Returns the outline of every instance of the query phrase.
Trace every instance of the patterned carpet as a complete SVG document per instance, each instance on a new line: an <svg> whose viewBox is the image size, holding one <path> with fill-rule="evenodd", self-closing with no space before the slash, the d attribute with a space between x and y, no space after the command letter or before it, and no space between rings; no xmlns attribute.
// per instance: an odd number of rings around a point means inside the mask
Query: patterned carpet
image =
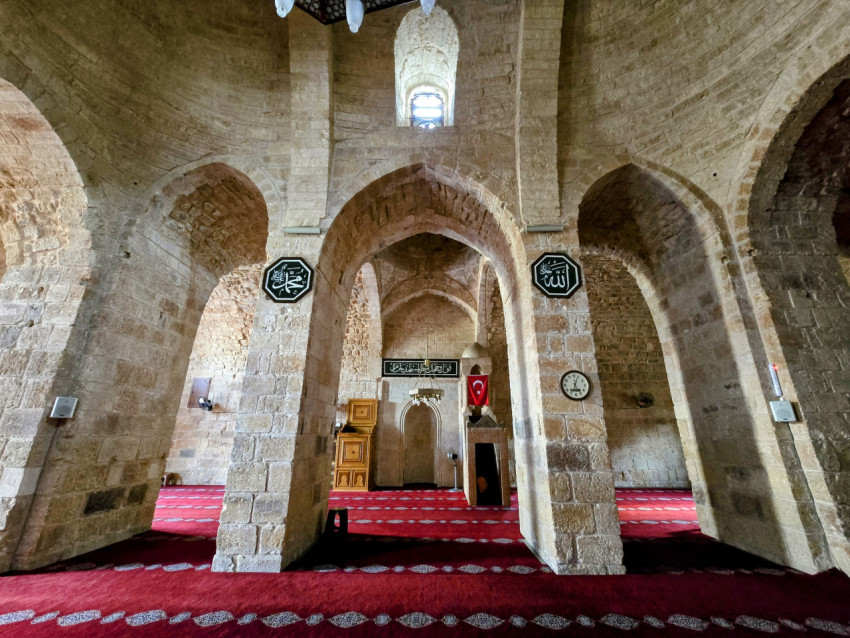
<svg viewBox="0 0 850 638"><path fill-rule="evenodd" d="M386 490L367 493L331 493L331 507L348 507L349 534L331 534L284 574L219 574L210 572L223 488L185 486L162 489L151 531L129 540L34 572L0 577L0 635L19 636L385 636L413 633L417 636L515 635L530 636L562 633L682 635L728 635L732 633L772 633L850 636L850 579L837 571L810 577L729 548L700 534L690 492L679 490L617 490L628 576L558 577L536 559L520 538L515 493L510 508L467 507L462 495L445 490Z"/></svg>

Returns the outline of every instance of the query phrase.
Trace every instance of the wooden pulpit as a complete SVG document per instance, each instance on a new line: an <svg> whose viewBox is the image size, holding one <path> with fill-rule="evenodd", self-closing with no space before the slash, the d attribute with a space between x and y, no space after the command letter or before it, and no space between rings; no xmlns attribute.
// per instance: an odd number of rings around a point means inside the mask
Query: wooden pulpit
<svg viewBox="0 0 850 638"><path fill-rule="evenodd" d="M353 399L348 402L347 422L338 434L333 486L335 490L348 491L368 491L373 487L374 464L374 431L377 420L377 399Z"/></svg>

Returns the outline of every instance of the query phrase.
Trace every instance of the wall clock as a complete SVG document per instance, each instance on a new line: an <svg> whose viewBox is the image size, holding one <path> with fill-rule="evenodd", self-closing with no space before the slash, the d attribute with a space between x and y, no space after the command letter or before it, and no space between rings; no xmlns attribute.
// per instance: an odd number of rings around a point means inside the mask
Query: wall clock
<svg viewBox="0 0 850 638"><path fill-rule="evenodd" d="M590 394L591 386L589 379L581 372L576 370L572 370L565 373L561 378L561 389L565 396L573 400L583 400Z"/></svg>

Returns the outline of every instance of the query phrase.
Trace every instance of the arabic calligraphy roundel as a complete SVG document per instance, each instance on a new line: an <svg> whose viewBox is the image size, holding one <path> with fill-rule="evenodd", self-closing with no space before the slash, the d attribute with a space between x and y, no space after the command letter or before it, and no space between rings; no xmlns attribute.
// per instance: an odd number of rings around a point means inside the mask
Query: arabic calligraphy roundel
<svg viewBox="0 0 850 638"><path fill-rule="evenodd" d="M546 253L539 257L531 266L533 284L548 297L568 298L581 286L581 275L580 266L566 255L558 253Z"/></svg>
<svg viewBox="0 0 850 638"><path fill-rule="evenodd" d="M296 302L312 289L314 271L302 258L281 258L265 269L262 281L262 288L273 301L283 303L289 303Z"/></svg>

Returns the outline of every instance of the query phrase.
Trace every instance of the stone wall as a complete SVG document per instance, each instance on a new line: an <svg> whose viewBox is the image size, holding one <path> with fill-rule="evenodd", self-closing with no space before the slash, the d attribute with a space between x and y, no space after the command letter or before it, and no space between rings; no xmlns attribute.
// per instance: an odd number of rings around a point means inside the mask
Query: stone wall
<svg viewBox="0 0 850 638"><path fill-rule="evenodd" d="M176 422L172 444L164 471L177 473L182 484L220 485L224 483L229 462L237 413L241 398L241 391L256 300L259 290L262 266L256 265L237 269L222 278L212 293L201 317L193 348ZM187 403L195 377L211 378L209 398L215 404L211 412Z"/></svg>
<svg viewBox="0 0 850 638"><path fill-rule="evenodd" d="M690 487L660 343L651 314L634 279L619 261L588 255L582 261L591 309L591 316L601 388L604 400L604 413L615 483L619 487ZM637 395L648 392L655 399L652 407L640 408L637 403Z"/></svg>

